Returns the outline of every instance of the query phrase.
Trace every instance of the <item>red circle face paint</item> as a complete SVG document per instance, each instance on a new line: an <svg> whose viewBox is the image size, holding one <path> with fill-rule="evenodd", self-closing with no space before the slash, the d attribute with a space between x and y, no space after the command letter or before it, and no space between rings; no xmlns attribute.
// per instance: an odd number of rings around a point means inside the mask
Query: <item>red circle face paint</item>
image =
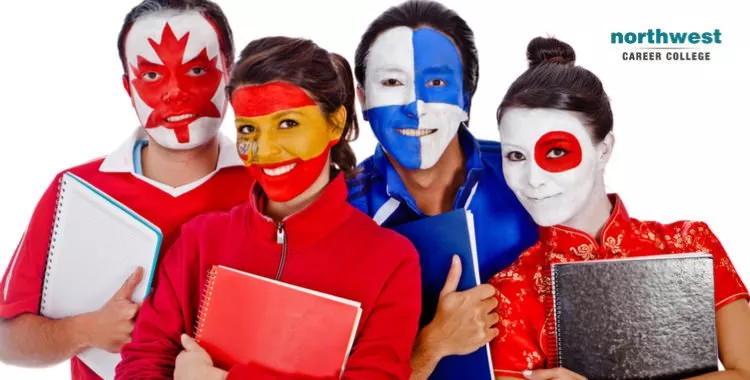
<svg viewBox="0 0 750 380"><path fill-rule="evenodd" d="M582 151L580 143L576 137L571 133L560 131L553 131L545 134L535 143L534 156L537 163L543 170L550 172L557 173L577 168L582 161ZM566 154L560 155L563 151Z"/></svg>

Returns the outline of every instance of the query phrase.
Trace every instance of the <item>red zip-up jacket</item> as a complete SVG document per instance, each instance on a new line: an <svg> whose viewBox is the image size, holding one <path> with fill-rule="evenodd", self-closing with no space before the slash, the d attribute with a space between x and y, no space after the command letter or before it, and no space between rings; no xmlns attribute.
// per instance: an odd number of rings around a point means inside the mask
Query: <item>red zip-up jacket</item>
<svg viewBox="0 0 750 380"><path fill-rule="evenodd" d="M192 336L208 269L215 264L276 279L279 272L281 281L361 302L362 316L342 379L407 379L410 374L410 355L417 332L421 303L420 267L416 250L407 239L390 230L380 227L370 218L346 203L347 191L343 176L339 174L313 203L301 211L277 223L258 211L258 197L227 212L202 215L184 225L180 237L163 259L154 291L142 306L132 336L132 342L122 347L122 360L117 369L116 379L172 379L176 357L181 350L180 336L183 332ZM269 378L297 379L295 375L273 373L255 366L239 365L230 369L228 379Z"/></svg>

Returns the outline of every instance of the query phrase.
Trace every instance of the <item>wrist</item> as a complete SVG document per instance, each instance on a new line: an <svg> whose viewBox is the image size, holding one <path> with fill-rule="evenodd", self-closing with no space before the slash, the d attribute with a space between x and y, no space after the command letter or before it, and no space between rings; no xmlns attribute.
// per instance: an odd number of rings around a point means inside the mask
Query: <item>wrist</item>
<svg viewBox="0 0 750 380"><path fill-rule="evenodd" d="M94 325L93 318L93 313L84 313L86 314L77 315L61 320L68 325L66 330L70 333L72 343L75 342L76 351L79 352L92 347L97 347L95 336L95 333L91 331Z"/></svg>
<svg viewBox="0 0 750 380"><path fill-rule="evenodd" d="M435 367L441 359L447 355L437 330L433 326L432 324L427 324L419 333L415 342L415 354L421 357L421 362Z"/></svg>

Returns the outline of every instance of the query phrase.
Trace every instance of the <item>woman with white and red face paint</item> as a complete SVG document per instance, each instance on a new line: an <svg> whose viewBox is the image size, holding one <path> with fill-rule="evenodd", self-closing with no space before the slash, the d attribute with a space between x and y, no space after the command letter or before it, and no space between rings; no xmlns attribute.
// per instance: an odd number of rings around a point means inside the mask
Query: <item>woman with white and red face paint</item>
<svg viewBox="0 0 750 380"><path fill-rule="evenodd" d="M131 343L122 348L123 360L117 370L117 379L138 377L192 379L301 378L251 364L230 366L226 363L216 362L191 338L208 270L214 265L222 265L360 302L364 311L342 379L404 379L409 377L409 360L420 314L421 294L418 256L410 242L394 232L380 227L367 216L348 204L345 177L352 175L357 163L348 142L358 133L354 109L354 90L351 69L343 57L327 52L310 41L283 37L270 37L251 42L243 51L233 71L228 90L235 113L238 152L256 181L250 201L227 212L199 217L184 227L180 238L162 264L154 295L143 304Z"/></svg>
<svg viewBox="0 0 750 380"><path fill-rule="evenodd" d="M145 0L133 8L123 23L118 42L119 52L124 71L123 82L141 124L119 148L107 156L66 170L87 181L159 227L164 236L162 253L176 240L181 224L203 212L228 209L247 200L251 181L230 139L217 134L227 104L224 89L234 54L231 29L220 7L206 0ZM111 289L112 299L99 310L54 321L38 314L61 173L54 180L42 197L0 285L0 360L17 365L44 366L70 359L73 379L97 379L114 376L114 368L96 373L75 356L86 348L99 348L112 352L115 359L122 345L129 340L138 305L130 301L130 294L145 275L130 268L114 268L123 275L116 280L123 284L121 290ZM121 128L109 122L107 128Z"/></svg>
<svg viewBox="0 0 750 380"><path fill-rule="evenodd" d="M540 241L526 251L509 267L497 274L490 282L497 290L500 335L491 344L495 371L500 378L561 379L579 379L583 377L563 368L552 368L546 349L540 342L547 342L549 331L544 328L547 315L544 305L552 298L543 285L549 281L547 269L552 263L702 251L710 252L714 256L716 316L720 357L728 371L706 375L705 378L746 378L750 373L750 322L749 295L717 238L703 222L681 221L668 224L638 220L629 216L619 195L605 193L604 170L614 145L613 118L608 98L599 79L591 72L574 64L576 54L569 45L556 39L539 37L531 41L528 47L529 69L512 84L498 110L498 119L503 155L503 170L507 183L540 227Z"/></svg>

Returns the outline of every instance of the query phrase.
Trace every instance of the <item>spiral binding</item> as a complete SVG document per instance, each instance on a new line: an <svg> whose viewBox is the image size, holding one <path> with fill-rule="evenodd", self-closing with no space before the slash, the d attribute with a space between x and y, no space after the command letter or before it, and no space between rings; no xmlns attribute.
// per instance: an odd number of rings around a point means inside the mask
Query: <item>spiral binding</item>
<svg viewBox="0 0 750 380"><path fill-rule="evenodd" d="M199 310L194 329L195 331L194 337L197 343L200 343L202 337L209 308L209 304L214 290L214 284L218 269L218 266L213 266L208 272L205 285L201 297Z"/></svg>
<svg viewBox="0 0 750 380"><path fill-rule="evenodd" d="M546 351L548 359L548 368L559 367L563 365L562 360L562 349L559 343L558 327L556 321L559 320L560 314L557 304L556 296L558 292L553 278L554 274L551 262L546 266L544 275L547 280L545 286L549 288L550 292L545 301L545 306L548 311L547 317L545 323L545 329L547 330L546 339Z"/></svg>
<svg viewBox="0 0 750 380"><path fill-rule="evenodd" d="M58 188L57 192L58 196L55 208L53 224L50 233L49 246L42 293L42 298L40 308L40 314L46 314L46 308L47 294L50 278L49 278L51 271L53 258L55 251L56 237L59 226L62 210L62 202L64 199L67 182L64 174L58 179Z"/></svg>

